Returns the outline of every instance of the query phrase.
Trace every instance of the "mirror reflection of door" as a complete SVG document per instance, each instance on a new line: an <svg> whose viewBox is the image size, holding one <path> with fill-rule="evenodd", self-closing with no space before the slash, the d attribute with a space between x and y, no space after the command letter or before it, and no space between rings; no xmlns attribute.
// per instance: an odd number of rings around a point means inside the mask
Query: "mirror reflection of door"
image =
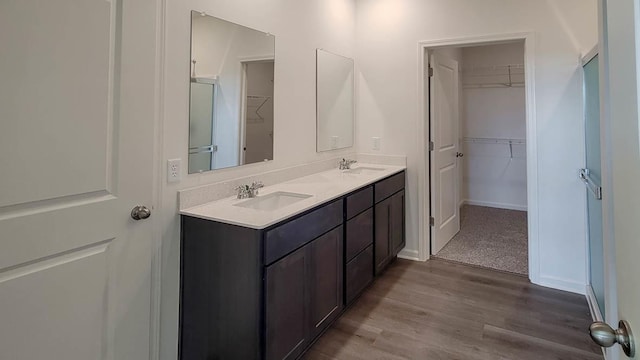
<svg viewBox="0 0 640 360"><path fill-rule="evenodd" d="M190 141L189 148L189 173L207 171L215 168L215 146L213 142L213 137L215 129L214 103L215 95L215 82L192 81L190 88L191 95L190 108L189 137Z"/></svg>
<svg viewBox="0 0 640 360"><path fill-rule="evenodd" d="M273 109L274 60L260 60L243 62L243 117L242 138L240 156L240 164L248 164L273 159L273 130L274 126Z"/></svg>

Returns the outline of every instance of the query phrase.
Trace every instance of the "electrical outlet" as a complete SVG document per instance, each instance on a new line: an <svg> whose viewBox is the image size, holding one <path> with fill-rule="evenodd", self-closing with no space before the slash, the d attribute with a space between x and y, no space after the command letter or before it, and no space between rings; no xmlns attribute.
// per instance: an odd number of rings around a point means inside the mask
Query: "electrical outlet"
<svg viewBox="0 0 640 360"><path fill-rule="evenodd" d="M167 162L167 182L171 183L174 182L179 182L181 178L181 159L169 159Z"/></svg>
<svg viewBox="0 0 640 360"><path fill-rule="evenodd" d="M375 150L380 150L380 141L381 141L380 137L372 137L372 149Z"/></svg>

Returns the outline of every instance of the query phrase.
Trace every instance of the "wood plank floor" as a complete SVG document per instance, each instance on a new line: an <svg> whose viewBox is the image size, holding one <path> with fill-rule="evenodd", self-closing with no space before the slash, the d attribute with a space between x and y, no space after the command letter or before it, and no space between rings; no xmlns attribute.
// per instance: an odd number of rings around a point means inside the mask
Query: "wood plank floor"
<svg viewBox="0 0 640 360"><path fill-rule="evenodd" d="M545 288L530 284L526 277L434 259L424 263L408 261L399 259L373 284L313 346L305 355L305 359L449 359L472 360L476 359L543 360L578 360L603 359L599 348L590 340L587 330L591 320L587 303L583 296Z"/></svg>

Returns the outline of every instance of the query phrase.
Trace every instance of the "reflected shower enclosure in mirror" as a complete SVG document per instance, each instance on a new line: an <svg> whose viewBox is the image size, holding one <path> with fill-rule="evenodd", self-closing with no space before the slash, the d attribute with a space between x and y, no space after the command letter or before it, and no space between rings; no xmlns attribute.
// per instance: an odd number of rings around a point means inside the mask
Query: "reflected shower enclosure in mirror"
<svg viewBox="0 0 640 360"><path fill-rule="evenodd" d="M317 152L350 147L353 146L354 130L354 63L352 59L331 53L321 49L316 50L316 88L317 124Z"/></svg>
<svg viewBox="0 0 640 360"><path fill-rule="evenodd" d="M190 99L189 126L189 173L194 173L265 161L273 159L273 143L274 117L273 112L275 45L275 36L210 16L200 12L191 11Z"/></svg>

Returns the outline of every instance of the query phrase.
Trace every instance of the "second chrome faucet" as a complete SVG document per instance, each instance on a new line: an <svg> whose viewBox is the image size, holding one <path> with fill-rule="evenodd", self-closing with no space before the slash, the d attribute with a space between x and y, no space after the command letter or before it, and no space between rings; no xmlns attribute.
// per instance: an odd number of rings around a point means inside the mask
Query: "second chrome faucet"
<svg viewBox="0 0 640 360"><path fill-rule="evenodd" d="M347 170L351 168L351 165L357 162L356 160L342 158L339 162L339 169L342 170Z"/></svg>
<svg viewBox="0 0 640 360"><path fill-rule="evenodd" d="M237 199L240 199L253 198L257 196L260 188L264 187L263 183L260 181L255 181L250 185L241 185L236 188L237 192Z"/></svg>

